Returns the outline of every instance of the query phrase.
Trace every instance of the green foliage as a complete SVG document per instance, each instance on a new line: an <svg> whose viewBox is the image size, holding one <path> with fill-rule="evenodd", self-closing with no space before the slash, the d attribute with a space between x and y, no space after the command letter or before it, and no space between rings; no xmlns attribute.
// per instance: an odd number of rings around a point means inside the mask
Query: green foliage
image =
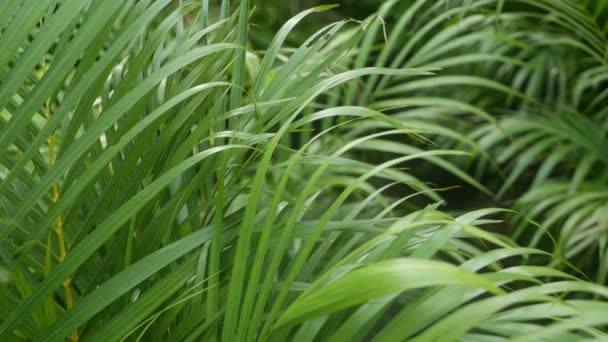
<svg viewBox="0 0 608 342"><path fill-rule="evenodd" d="M0 338L8 340L198 340L249 341L258 340L497 341L558 341L606 339L608 289L606 283L608 208L607 1L545 0L385 0L374 16L328 22L308 35L293 38L308 16L323 16L336 6L321 5L296 14L270 37L259 38L273 28L250 18L259 16L251 1L170 1L25 0L0 2L0 233ZM465 190L484 201L483 205L472 203Z"/></svg>

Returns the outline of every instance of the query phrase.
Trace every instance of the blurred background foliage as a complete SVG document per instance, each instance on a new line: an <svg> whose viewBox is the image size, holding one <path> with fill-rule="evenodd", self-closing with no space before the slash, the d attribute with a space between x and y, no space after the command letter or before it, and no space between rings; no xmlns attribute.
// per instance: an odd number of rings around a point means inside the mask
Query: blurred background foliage
<svg viewBox="0 0 608 342"><path fill-rule="evenodd" d="M339 6L332 11L324 12L317 15L308 17L299 25L298 30L294 31L288 38L288 42L296 46L300 44L313 33L325 24L346 18L363 19L376 12L379 7L383 2L382 0L265 0L256 0L252 2L256 8L250 25L256 25L255 30L252 30L251 35L252 41L262 47L266 47L274 35L284 23L286 18L290 18L304 10L319 5L335 4ZM400 5L403 8L408 5L404 2Z"/></svg>

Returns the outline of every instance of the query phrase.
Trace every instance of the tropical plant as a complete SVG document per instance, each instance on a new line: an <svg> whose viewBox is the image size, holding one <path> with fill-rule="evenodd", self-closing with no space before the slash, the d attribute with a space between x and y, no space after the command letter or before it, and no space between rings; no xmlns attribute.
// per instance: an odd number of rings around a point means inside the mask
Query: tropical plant
<svg viewBox="0 0 608 342"><path fill-rule="evenodd" d="M467 141L460 139L440 140L443 147L469 150L481 158L472 173L494 191L502 206L514 200L518 211L539 221L545 229L539 229L527 219L514 220L512 237L531 247L542 245L542 249L551 249L596 275L598 283L605 283L604 267L597 267L598 259L603 266L606 258L606 176L608 137L606 75L608 23L605 19L608 8L606 1L536 1L498 1L436 2L416 1L398 18L388 41L373 62L375 66L416 67L422 65L443 67L438 76L424 79L406 80L372 77L362 87L361 103L379 110L392 109L396 115L426 121L430 124L453 128L468 137ZM380 11L389 14L400 2L387 2ZM436 13L436 20L426 20L427 16L418 13Z"/></svg>
<svg viewBox="0 0 608 342"><path fill-rule="evenodd" d="M0 337L9 340L251 340L417 340L421 341L570 340L606 338L608 289L590 280L572 261L589 243L604 247L605 211L606 193L589 187L606 183L605 173L595 174L605 150L596 147L589 157L579 152L605 136L605 112L579 119L567 103L553 108L569 110L556 118L573 121L588 133L559 123L545 104L564 93L542 93L518 79L529 77L530 40L540 34L559 35L534 20L560 17L573 36L593 18L570 0L550 1L386 1L376 14L364 20L347 19L325 25L294 49L284 42L303 18L335 7L318 5L288 20L261 51L248 50L251 2L143 0L137 1L25 0L0 2L0 204ZM443 207L452 184L429 184L425 178L438 170L480 193L492 194L493 183L480 178L514 159L516 165L507 178L501 196L539 159L559 165L568 184L544 184L551 169L542 165L535 184L521 200L540 204L538 197L549 202L540 209L527 207L535 217L554 206L543 226L512 210L493 208L499 202L476 209L451 204ZM496 233L508 220L521 224L518 242L529 224L542 234L521 248L507 232ZM552 144L565 140L563 154L578 153L581 161L556 157L539 147L524 149L528 141L545 139ZM547 230L564 222L557 251L538 243ZM562 71L595 79L600 76L578 70L587 64ZM538 84L551 84L544 71L534 77ZM591 51L606 43L588 36ZM555 204L566 191L572 204ZM603 97L589 109L606 108ZM491 156L497 149L505 156L494 161ZM546 45L563 49L560 39ZM477 165L479 178L466 172ZM604 1L593 13L606 11ZM580 103L590 95L581 90ZM587 90L582 80L574 88Z"/></svg>

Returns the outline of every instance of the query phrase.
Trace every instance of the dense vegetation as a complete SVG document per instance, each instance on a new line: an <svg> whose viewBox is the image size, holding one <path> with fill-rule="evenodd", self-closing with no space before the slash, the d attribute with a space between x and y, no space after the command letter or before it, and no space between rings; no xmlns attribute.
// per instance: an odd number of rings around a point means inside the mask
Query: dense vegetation
<svg viewBox="0 0 608 342"><path fill-rule="evenodd" d="M325 4L285 17L299 5L293 1L254 1L89 0L0 0L0 340L29 340L310 341L453 341L568 341L608 339L608 294L608 4L606 0L409 0L363 1L340 10ZM355 16L378 5L368 17Z"/></svg>

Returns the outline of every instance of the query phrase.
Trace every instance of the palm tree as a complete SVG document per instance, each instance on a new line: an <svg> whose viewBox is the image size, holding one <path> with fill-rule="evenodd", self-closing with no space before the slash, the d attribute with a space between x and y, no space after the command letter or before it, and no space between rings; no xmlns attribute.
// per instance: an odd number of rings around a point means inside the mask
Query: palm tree
<svg viewBox="0 0 608 342"><path fill-rule="evenodd" d="M575 340L605 337L607 288L590 280L571 263L590 242L602 253L605 197L584 194L594 184L606 184L605 174L595 172L606 149L586 150L598 139L605 139L605 99L590 94L602 71L597 49L607 47L600 23L592 19L607 9L600 3L588 13L573 0L547 1L386 1L375 15L362 21L349 19L327 24L294 49L284 42L304 17L334 8L322 5L302 12L286 22L262 52L247 49L251 2L153 1L22 0L0 2L0 109L0 283L0 336L12 340L227 340L442 340ZM492 194L492 187L467 169L478 164L479 176L515 163L498 195L526 192L514 186L522 172L556 159L566 186L548 183L550 173L541 166L531 190L520 197L522 203L566 191L576 204L525 208L546 220L544 227L563 226L555 252L533 240L522 248L509 235L490 232L505 219L523 217L510 210L491 207L465 210L442 209L444 190L426 182L422 169L441 169L482 193ZM538 92L556 81L552 69L531 71L533 42L539 34L546 47L568 50L565 60L585 62L558 72L580 76L577 83L549 92ZM557 152L527 145L534 130L537 141L562 142L569 154L578 152L580 163L552 156ZM574 102L548 107L554 98L569 100L570 91ZM560 123L574 120L578 128ZM604 283L601 269L595 280ZM583 40L561 37L568 33ZM495 150L505 155L494 160Z"/></svg>

